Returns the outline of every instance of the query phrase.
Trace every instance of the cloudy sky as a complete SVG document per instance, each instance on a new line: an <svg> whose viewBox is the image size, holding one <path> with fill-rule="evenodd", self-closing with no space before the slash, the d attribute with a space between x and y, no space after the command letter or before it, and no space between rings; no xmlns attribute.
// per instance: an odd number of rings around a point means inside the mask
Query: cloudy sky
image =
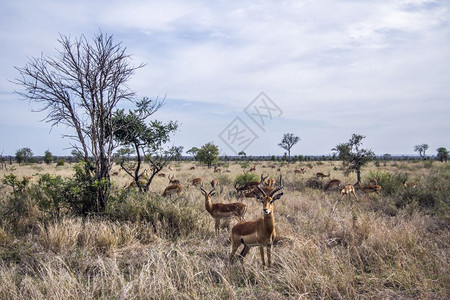
<svg viewBox="0 0 450 300"><path fill-rule="evenodd" d="M231 155L245 147L247 154L259 155L284 154L283 150L277 146L284 133L293 133L302 139L293 149L293 154L329 154L336 144L347 141L353 133L365 135L364 146L380 154L412 154L414 145L426 143L430 146L429 154L434 154L437 147L450 147L450 1L404 0L395 1L373 0L334 1L330 0L277 1L48 1L3 0L0 15L0 39L2 46L0 60L0 151L8 155L23 147L30 147L36 156L48 149L56 155L69 154L70 141L60 137L67 129L63 127L50 129L49 124L39 121L46 115L30 112L36 106L20 99L13 91L22 88L10 82L19 75L13 66L24 67L30 57L54 54L59 34L78 37L82 34L91 37L100 32L111 34L126 47L136 63L146 63L145 67L137 71L129 85L141 97L166 97L166 104L155 116L162 120L178 120L182 126L171 141L188 149L211 141L220 146L221 153Z"/></svg>

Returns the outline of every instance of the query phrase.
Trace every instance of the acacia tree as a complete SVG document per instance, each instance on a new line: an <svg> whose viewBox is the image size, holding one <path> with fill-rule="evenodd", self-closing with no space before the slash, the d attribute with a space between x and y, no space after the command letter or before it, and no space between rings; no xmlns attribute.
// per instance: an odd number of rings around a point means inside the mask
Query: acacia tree
<svg viewBox="0 0 450 300"><path fill-rule="evenodd" d="M365 137L354 133L348 142L339 144L331 150L337 152L338 158L342 161L345 168L346 175L352 172L356 172L357 176L357 183L361 182L361 168L369 162L374 159L375 155L373 151L365 149L361 149L362 141Z"/></svg>
<svg viewBox="0 0 450 300"><path fill-rule="evenodd" d="M293 136L295 135L291 133L285 133L283 137L282 142L277 145L279 146L287 151L289 162L291 159L291 148L301 139L297 136Z"/></svg>
<svg viewBox="0 0 450 300"><path fill-rule="evenodd" d="M26 147L24 148L22 148L16 151L15 157L17 162L19 164L27 162L27 160L33 156L33 153L31 149Z"/></svg>
<svg viewBox="0 0 450 300"><path fill-rule="evenodd" d="M420 145L415 145L414 147L414 151L419 153L420 157L423 159L427 158L426 157L425 154L426 150L430 147L426 144L422 144Z"/></svg>
<svg viewBox="0 0 450 300"><path fill-rule="evenodd" d="M153 101L145 97L142 101L137 102L137 109L126 113L122 110L118 110L115 114L113 120L113 124L116 129L114 132L114 137L122 146L131 146L136 154L137 160L137 165L132 168L125 165L124 157L121 162L121 166L124 171L133 178L133 180L140 191L148 191L153 178L162 170L169 160L176 156L182 149L182 147L172 147L164 150L163 145L170 140L170 134L177 130L178 126L177 122L170 121L165 124L159 121L155 120L150 121L148 126L145 121L158 110L164 103L157 100ZM148 161L150 165L151 175L144 181L140 180L145 172L142 168L144 161Z"/></svg>
<svg viewBox="0 0 450 300"><path fill-rule="evenodd" d="M47 115L45 120L53 126L61 124L73 129L74 133L64 135L76 141L71 145L82 154L85 165L86 180L90 182L96 196L89 196L90 205L86 206L85 213L91 210L103 211L106 206L110 188L109 173L112 166L112 156L114 147L112 117L119 102L127 100L134 100L135 93L128 88L127 83L136 70L145 65L141 64L134 66L130 65L130 57L121 43L114 43L112 35L98 33L92 40L88 40L84 35L74 40L67 36L61 35L58 41L61 49L57 50L56 58L43 55L38 58L31 58L26 66L22 68L15 67L22 76L14 81L25 89L16 93L39 105L38 111L45 111Z"/></svg>
<svg viewBox="0 0 450 300"><path fill-rule="evenodd" d="M206 164L210 169L213 163L217 163L218 161L219 150L217 146L211 143L208 143L204 145L199 149L198 150L196 154L196 160L197 160Z"/></svg>
<svg viewBox="0 0 450 300"><path fill-rule="evenodd" d="M445 147L441 147L436 150L437 152L437 159L441 161L442 162L447 162L449 156L449 152Z"/></svg>

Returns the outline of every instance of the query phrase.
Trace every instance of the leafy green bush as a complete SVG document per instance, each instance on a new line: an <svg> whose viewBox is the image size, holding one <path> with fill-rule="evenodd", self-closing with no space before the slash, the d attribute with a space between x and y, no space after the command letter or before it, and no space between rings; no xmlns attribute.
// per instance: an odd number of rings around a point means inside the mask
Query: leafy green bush
<svg viewBox="0 0 450 300"><path fill-rule="evenodd" d="M407 178L407 173L399 174L393 174L382 172L373 172L371 171L368 176L367 181L376 180L378 184L382 187L382 193L385 195L391 195L399 192L404 188L403 184Z"/></svg>
<svg viewBox="0 0 450 300"><path fill-rule="evenodd" d="M256 181L260 181L260 178L256 174L248 172L244 172L246 173L237 176L234 183L239 185L242 186L248 183L249 182Z"/></svg>
<svg viewBox="0 0 450 300"><path fill-rule="evenodd" d="M249 168L249 164L246 160L245 162L243 162L239 165L241 165L241 168L245 169Z"/></svg>

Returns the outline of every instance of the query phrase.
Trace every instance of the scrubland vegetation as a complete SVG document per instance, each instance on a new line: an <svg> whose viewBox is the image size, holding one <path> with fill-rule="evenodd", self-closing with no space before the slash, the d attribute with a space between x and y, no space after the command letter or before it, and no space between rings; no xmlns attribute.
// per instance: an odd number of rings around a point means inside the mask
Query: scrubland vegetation
<svg viewBox="0 0 450 300"><path fill-rule="evenodd" d="M167 178L157 177L147 193L139 193L132 189L122 189L132 181L123 171L112 177L114 183L110 200L104 213L81 216L74 197L82 189L73 178L73 165L16 165L0 172L3 182L0 201L0 299L284 299L449 299L450 164L420 162L389 162L386 166L370 163L361 174L364 182L375 178L382 187L381 195L357 192L358 200L352 203L340 196L337 190L323 192L321 179L313 179L315 172L332 173L329 179L340 178L342 185L355 183L354 173L344 177L340 162L282 164L269 162L255 162L257 178L262 172L275 178L283 174L284 196L274 204L277 238L272 252L273 268L263 269L257 248L253 248L245 259L246 274L242 272L239 261L229 267L230 233L224 230L216 237L213 218L205 211L204 198L197 187L188 187L188 179L203 177L207 191L210 180L217 178L221 183L213 202L234 202L238 200L233 186L235 179L245 171L238 162L224 165L220 174L197 164L191 171L192 163L171 163L172 171L164 170L179 180L185 188L181 196L160 197L168 182ZM253 198L239 198L248 206L246 221L261 217L261 204ZM417 182L417 188L404 187L405 180ZM307 169L306 174L295 174L293 170L302 167ZM26 176L33 176L32 182L22 181ZM317 185L307 185L314 180Z"/></svg>

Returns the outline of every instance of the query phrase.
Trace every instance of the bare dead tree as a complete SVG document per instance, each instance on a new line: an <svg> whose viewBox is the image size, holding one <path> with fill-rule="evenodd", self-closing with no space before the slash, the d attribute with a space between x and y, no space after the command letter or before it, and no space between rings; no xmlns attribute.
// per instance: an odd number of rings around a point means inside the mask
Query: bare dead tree
<svg viewBox="0 0 450 300"><path fill-rule="evenodd" d="M48 114L44 120L53 126L62 124L74 129L74 133L65 136L75 140L72 146L83 154L86 165L86 172L92 180L106 180L106 184L98 192L94 201L96 210L101 211L105 208L109 191L109 174L112 164L113 150L116 145L113 138L114 127L112 117L119 102L127 100L133 100L135 93L128 88L127 83L136 70L144 66L142 63L137 66L130 65L130 56L125 53L126 48L119 43L114 43L112 35L99 33L90 41L83 35L78 39L72 40L69 36L60 35L58 41L62 49L58 50L55 58L42 55L38 58L31 58L26 66L22 68L16 67L22 77L14 80L17 84L22 86L25 90L15 92L25 99L40 105L37 111L44 111Z"/></svg>

